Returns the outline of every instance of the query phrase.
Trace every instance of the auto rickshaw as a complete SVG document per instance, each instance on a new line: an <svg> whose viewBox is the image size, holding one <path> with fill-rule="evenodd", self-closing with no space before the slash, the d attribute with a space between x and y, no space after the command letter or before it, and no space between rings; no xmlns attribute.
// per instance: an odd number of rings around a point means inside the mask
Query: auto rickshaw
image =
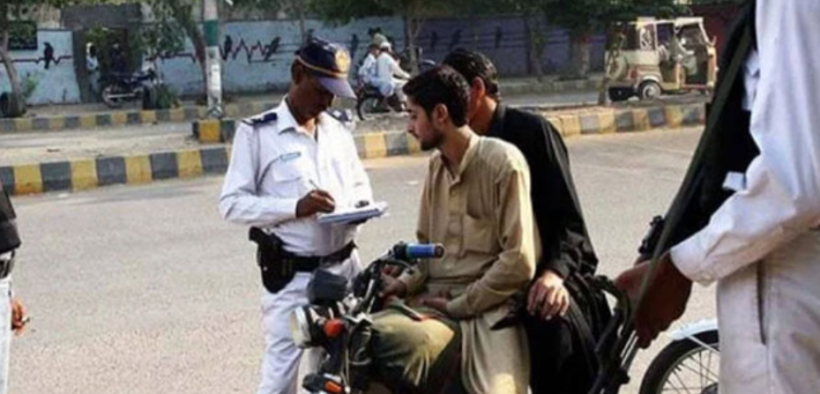
<svg viewBox="0 0 820 394"><path fill-rule="evenodd" d="M715 87L717 64L715 41L708 37L703 26L703 19L699 17L685 17L666 20L651 18L638 18L638 20L623 25L621 31L614 37L617 41L606 54L607 75L610 81L608 93L612 101L622 101L636 95L642 100L656 98L665 93L682 93L690 91L699 91L709 95Z"/></svg>

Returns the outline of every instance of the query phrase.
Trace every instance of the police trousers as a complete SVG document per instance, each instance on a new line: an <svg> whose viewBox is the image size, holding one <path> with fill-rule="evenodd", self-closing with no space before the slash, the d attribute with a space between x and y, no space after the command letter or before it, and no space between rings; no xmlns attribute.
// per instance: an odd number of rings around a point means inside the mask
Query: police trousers
<svg viewBox="0 0 820 394"><path fill-rule="evenodd" d="M263 288L262 305L262 321L265 343L265 348L261 368L261 382L258 389L258 394L293 394L307 392L301 388L301 382L305 376L317 369L322 354L320 349L312 349L305 351L297 347L293 341L289 326L290 315L297 308L308 304L306 290L312 274L298 271L290 283L277 293L271 293ZM354 249L350 258L339 264L326 268L330 272L352 279L361 271L358 254Z"/></svg>

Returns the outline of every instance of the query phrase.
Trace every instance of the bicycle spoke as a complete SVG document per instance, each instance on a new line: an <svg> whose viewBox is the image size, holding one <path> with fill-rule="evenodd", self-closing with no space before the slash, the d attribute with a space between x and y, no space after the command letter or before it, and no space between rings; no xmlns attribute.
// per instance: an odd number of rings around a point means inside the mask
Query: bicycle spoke
<svg viewBox="0 0 820 394"><path fill-rule="evenodd" d="M677 371L673 371L673 374L677 379L681 386L685 391L688 394L690 393L689 389L687 388L685 383L678 373ZM678 390L676 390L676 392L681 392Z"/></svg>
<svg viewBox="0 0 820 394"><path fill-rule="evenodd" d="M686 364L691 359L684 360L678 364L678 368L683 368L699 376L707 375L711 377L713 382L717 381L719 376L710 369L707 369L707 374L700 374L696 368Z"/></svg>

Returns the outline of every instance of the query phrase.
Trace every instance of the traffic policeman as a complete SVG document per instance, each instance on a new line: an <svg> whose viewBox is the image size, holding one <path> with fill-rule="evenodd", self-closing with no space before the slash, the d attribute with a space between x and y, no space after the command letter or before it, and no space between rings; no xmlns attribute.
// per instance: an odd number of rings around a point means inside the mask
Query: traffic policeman
<svg viewBox="0 0 820 394"><path fill-rule="evenodd" d="M294 309L307 304L306 288L313 271L320 267L350 278L359 273L360 267L354 241L358 224L324 225L317 222L316 215L372 201L372 191L350 132L338 119L326 112L336 96L356 98L347 78L350 62L348 52L336 44L313 37L300 48L291 67L291 84L287 95L276 108L244 121L238 127L234 138L232 155L220 199L220 213L230 222L252 226L250 237L259 244L258 260L265 289L262 299L262 308L265 345L259 394L295 394L302 377L316 367L302 360L302 351L293 342L288 326L289 316ZM315 354L310 357L313 365L317 363Z"/></svg>

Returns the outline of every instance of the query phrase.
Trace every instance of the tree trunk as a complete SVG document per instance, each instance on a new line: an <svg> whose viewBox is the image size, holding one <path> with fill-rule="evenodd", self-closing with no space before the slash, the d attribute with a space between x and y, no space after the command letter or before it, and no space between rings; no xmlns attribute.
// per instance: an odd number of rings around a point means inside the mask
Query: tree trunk
<svg viewBox="0 0 820 394"><path fill-rule="evenodd" d="M540 23L536 20L530 22L530 16L524 16L524 20L527 37L527 41L529 45L527 52L529 57L528 60L531 70L540 83L543 79L543 75L542 58L544 46L543 43L544 39L542 35Z"/></svg>
<svg viewBox="0 0 820 394"><path fill-rule="evenodd" d="M532 42L533 38L531 32L531 28L529 22L529 17L523 12L521 18L524 26L525 34L525 55L527 60L526 67L526 72L529 76L534 73L533 56L533 46Z"/></svg>
<svg viewBox="0 0 820 394"><path fill-rule="evenodd" d="M293 5L297 8L299 26L301 37L301 43L303 43L307 40L306 34L305 15L304 8L298 1Z"/></svg>
<svg viewBox="0 0 820 394"><path fill-rule="evenodd" d="M203 92L207 97L208 87L207 69L206 48L203 37L198 28L195 27L189 30L188 34L194 45L196 56L202 73L203 81Z"/></svg>
<svg viewBox="0 0 820 394"><path fill-rule="evenodd" d="M406 46L408 53L408 58L410 62L411 74L415 75L419 73L419 63L418 54L416 48L416 38L420 31L421 23L416 17L410 16L405 16L405 24Z"/></svg>
<svg viewBox="0 0 820 394"><path fill-rule="evenodd" d="M199 63L202 74L203 88L203 97L207 96L208 89L207 78L207 65L206 61L207 53L206 47L203 35L198 25L193 19L190 8L174 3L171 7L174 19L183 27L192 43L197 61Z"/></svg>
<svg viewBox="0 0 820 394"><path fill-rule="evenodd" d="M19 75L8 51L8 47L9 35L8 30L0 30L0 59L3 63L7 72L11 89L9 96L8 108L2 108L4 115L10 117L17 117L22 116L25 112L25 103L23 97L23 93L20 82ZM0 12L8 12L4 7L0 7ZM9 21L3 21L5 26Z"/></svg>
<svg viewBox="0 0 820 394"><path fill-rule="evenodd" d="M590 62L590 50L591 52L590 36L590 32L570 32L570 68L565 75L565 79L587 79L589 74Z"/></svg>
<svg viewBox="0 0 820 394"><path fill-rule="evenodd" d="M610 99L608 93L610 82L609 70L613 65L615 60L615 56L605 56L604 75L601 88L599 92L598 103L600 105L606 105L610 104ZM611 26L607 26L605 30L607 32L606 51L606 55L619 53L623 46L623 40L618 36L617 32L613 31Z"/></svg>

